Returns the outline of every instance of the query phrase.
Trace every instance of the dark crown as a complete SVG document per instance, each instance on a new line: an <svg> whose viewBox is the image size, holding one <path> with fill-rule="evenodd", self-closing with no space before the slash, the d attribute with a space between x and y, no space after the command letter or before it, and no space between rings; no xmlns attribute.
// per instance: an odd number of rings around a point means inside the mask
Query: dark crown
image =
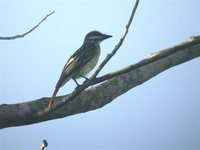
<svg viewBox="0 0 200 150"><path fill-rule="evenodd" d="M102 33L98 31L92 31L88 33L85 37L85 41L89 41L100 42L108 38L113 37L111 35L107 35Z"/></svg>

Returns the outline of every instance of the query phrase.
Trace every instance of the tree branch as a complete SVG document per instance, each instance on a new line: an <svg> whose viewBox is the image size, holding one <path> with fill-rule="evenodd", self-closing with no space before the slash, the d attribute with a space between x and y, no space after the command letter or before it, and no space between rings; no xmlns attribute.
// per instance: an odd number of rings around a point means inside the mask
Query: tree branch
<svg viewBox="0 0 200 150"><path fill-rule="evenodd" d="M171 48L166 49L155 53L150 54L147 58L133 65L128 66L122 69L112 73L109 73L100 77L99 77L94 80L93 85L96 84L97 84L116 76L130 71L131 70L133 70L153 62L165 57L166 57L181 50L194 45L199 43L199 36L195 37L191 37L185 41Z"/></svg>
<svg viewBox="0 0 200 150"><path fill-rule="evenodd" d="M102 83L88 89L79 94L74 100L64 104L60 108L50 112L43 116L38 115L39 113L46 109L48 102L51 98L46 97L36 100L22 103L14 104L9 105L5 104L0 105L0 129L13 126L18 126L31 124L59 118L65 117L76 114L81 113L100 108L111 102L117 97L121 95L134 87L141 84L160 73L170 68L200 56L200 36L190 38L180 44L152 54L143 60L137 63L124 68L120 70L95 79L95 83ZM71 95L66 95L64 96L56 97L55 104L59 104L60 101L65 101Z"/></svg>
<svg viewBox="0 0 200 150"><path fill-rule="evenodd" d="M26 35L30 33L34 30L44 21L51 15L56 11L51 12L51 13L46 15L40 22L28 31L22 34L13 36L5 37L1 37L0 35L0 40L13 40L19 38L25 37Z"/></svg>
<svg viewBox="0 0 200 150"><path fill-rule="evenodd" d="M107 55L107 56L97 69L93 75L92 75L90 79L93 80L95 79L98 74L106 64L115 54L121 46L122 45L125 38L128 33L129 28L131 24L136 11L139 3L139 0L137 0L133 9L131 15L127 24L125 28L125 30L121 38L111 53Z"/></svg>

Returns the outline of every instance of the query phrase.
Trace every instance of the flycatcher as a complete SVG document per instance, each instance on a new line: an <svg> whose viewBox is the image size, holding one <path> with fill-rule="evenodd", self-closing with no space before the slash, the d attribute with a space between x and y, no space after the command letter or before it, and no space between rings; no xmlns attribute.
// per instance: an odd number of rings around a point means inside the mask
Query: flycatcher
<svg viewBox="0 0 200 150"><path fill-rule="evenodd" d="M51 99L48 105L48 107L51 107L60 88L67 82L71 79L73 79L77 85L78 86L79 85L76 79L81 77L86 78L85 75L89 73L92 69L93 70L97 63L100 55L100 43L104 40L109 38L113 36L109 35L103 34L101 32L97 31L90 31L85 37L84 41L82 45L68 60L63 69L59 79L57 83Z"/></svg>

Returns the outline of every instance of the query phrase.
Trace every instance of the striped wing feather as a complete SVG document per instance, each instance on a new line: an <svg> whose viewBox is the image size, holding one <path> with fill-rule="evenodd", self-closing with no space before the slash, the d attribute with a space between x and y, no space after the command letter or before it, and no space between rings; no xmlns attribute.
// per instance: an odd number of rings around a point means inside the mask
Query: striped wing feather
<svg viewBox="0 0 200 150"><path fill-rule="evenodd" d="M96 53L97 53L97 46L94 44L83 44L83 46L76 51L69 59L65 65L63 69L58 82L56 86L57 90L58 89L62 86L66 79L68 81L74 74L86 64L93 58L94 58Z"/></svg>

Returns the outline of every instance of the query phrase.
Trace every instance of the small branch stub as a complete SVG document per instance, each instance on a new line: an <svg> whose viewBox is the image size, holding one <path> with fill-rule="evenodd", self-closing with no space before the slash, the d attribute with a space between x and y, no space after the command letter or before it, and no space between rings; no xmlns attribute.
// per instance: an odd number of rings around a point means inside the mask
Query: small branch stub
<svg viewBox="0 0 200 150"><path fill-rule="evenodd" d="M48 145L48 142L44 139L42 145L41 144L40 150L44 150Z"/></svg>

